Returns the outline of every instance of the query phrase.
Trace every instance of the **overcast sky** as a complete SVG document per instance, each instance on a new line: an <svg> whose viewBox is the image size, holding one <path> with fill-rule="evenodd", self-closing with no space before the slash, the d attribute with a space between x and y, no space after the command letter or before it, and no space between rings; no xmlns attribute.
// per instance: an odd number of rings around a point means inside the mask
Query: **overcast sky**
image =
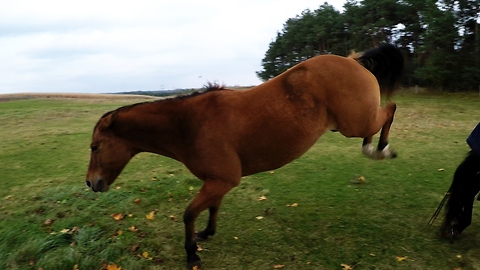
<svg viewBox="0 0 480 270"><path fill-rule="evenodd" d="M249 86L261 83L254 72L262 69L261 62L268 48L288 18L294 17L307 9L316 10L325 0L231 0L227 1L213 0L150 0L124 1L84 0L80 1L50 0L14 0L2 2L0 12L0 93L31 92L60 92L103 93L127 91L187 88L199 88L208 82L217 82L232 86L236 85ZM326 0L332 5L338 10L342 10L344 0Z"/></svg>

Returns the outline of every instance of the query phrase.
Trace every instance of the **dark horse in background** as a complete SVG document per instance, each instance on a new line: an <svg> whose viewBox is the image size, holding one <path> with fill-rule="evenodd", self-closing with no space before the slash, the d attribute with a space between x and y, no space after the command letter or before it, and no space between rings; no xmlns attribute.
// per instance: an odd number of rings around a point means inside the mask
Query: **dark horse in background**
<svg viewBox="0 0 480 270"><path fill-rule="evenodd" d="M395 46L386 44L359 54L344 57L333 55L321 55L302 62L269 81L245 91L235 91L216 87L203 93L121 107L102 116L94 128L91 145L91 156L86 179L86 185L96 192L106 192L132 157L141 152L151 152L172 158L183 163L191 173L204 182L199 192L184 212L183 220L185 225L185 247L188 268L200 268L201 264L197 251L197 240L205 239L215 234L218 211L224 195L239 184L241 177L278 168L301 156L328 130L337 131L347 137L363 137L363 153L374 159L391 158L397 156L387 143L388 135L396 107L393 102L381 107L381 91L390 95L396 87L404 65L402 54ZM199 214L206 209L210 210L208 224L204 230L195 234L195 222ZM380 140L376 149L372 146L372 137L381 130Z"/></svg>
<svg viewBox="0 0 480 270"><path fill-rule="evenodd" d="M458 167L455 172L451 186L428 224L432 225L446 201L446 207L445 216L440 231L442 237L453 239L463 231L471 224L473 207L475 197L480 191L480 122L467 139L468 146L472 149L462 163ZM480 195L477 199L480 200Z"/></svg>

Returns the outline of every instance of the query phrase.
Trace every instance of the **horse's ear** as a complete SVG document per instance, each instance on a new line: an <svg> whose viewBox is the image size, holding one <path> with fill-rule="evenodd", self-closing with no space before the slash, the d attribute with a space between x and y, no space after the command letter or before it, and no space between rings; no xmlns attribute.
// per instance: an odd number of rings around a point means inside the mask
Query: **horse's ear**
<svg viewBox="0 0 480 270"><path fill-rule="evenodd" d="M104 131L108 129L112 124L115 120L118 114L115 110L114 112L108 113L101 118L99 122L97 127L100 131Z"/></svg>

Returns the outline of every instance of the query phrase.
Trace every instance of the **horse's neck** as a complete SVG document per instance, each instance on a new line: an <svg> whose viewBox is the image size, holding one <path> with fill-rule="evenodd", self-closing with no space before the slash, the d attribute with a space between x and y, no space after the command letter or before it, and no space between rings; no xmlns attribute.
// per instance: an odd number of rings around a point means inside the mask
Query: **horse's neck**
<svg viewBox="0 0 480 270"><path fill-rule="evenodd" d="M181 133L178 126L176 119L182 115L183 102L179 100L166 101L149 103L136 106L127 111L123 112L119 115L118 135L126 139L140 152L150 152L159 154L173 158L178 159L175 149L178 144Z"/></svg>

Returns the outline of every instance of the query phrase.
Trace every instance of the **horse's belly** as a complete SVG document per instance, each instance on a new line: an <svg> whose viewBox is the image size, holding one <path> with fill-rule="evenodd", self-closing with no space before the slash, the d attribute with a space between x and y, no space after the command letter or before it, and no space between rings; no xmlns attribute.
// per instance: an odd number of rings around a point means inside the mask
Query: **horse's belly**
<svg viewBox="0 0 480 270"><path fill-rule="evenodd" d="M275 144L263 145L257 145L255 147L239 152L242 166L242 175L244 176L279 168L293 161L308 151L318 138L307 141L299 142L276 142Z"/></svg>

